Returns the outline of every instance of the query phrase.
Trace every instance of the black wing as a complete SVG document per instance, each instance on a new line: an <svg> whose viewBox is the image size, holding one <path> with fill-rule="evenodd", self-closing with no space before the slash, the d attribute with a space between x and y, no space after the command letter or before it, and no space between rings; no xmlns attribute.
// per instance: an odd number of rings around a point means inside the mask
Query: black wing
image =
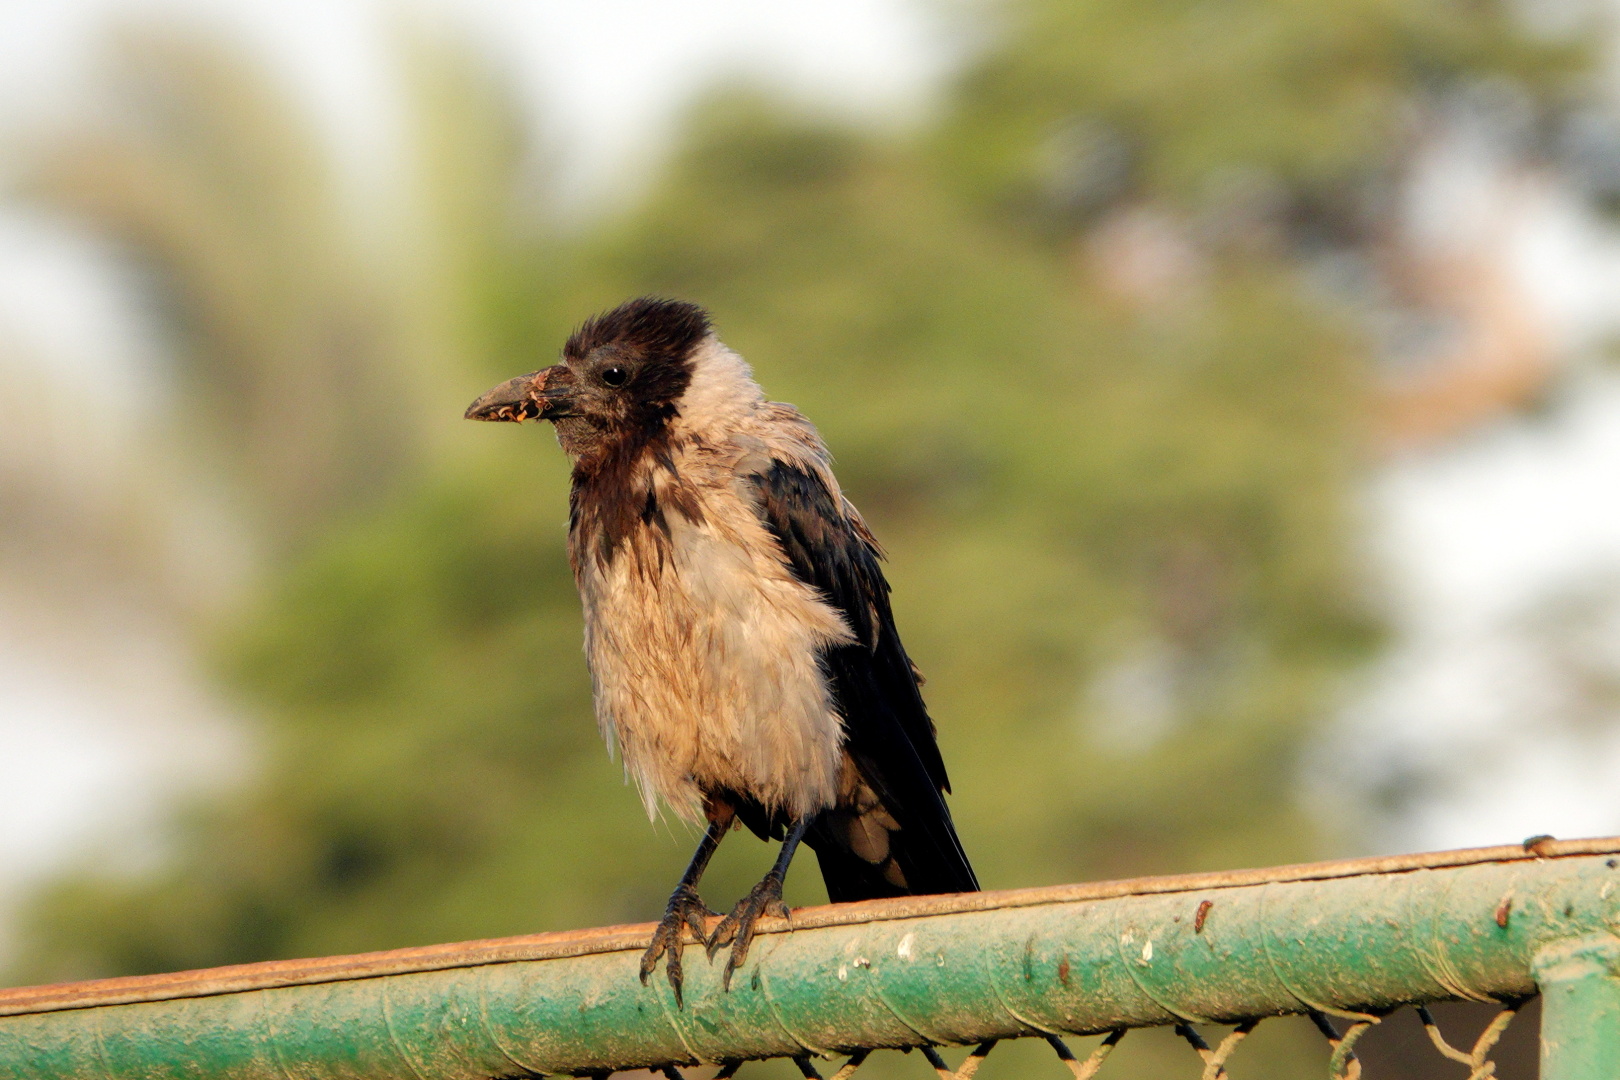
<svg viewBox="0 0 1620 1080"><path fill-rule="evenodd" d="M857 642L827 649L821 659L845 726L845 749L868 789L848 805L822 815L807 837L818 854L831 899L838 901L892 895L971 891L979 887L957 837L943 797L950 783L920 691L918 676L897 635L876 543L815 472L775 459L767 469L750 475L760 518L780 545L791 571L844 614Z"/></svg>

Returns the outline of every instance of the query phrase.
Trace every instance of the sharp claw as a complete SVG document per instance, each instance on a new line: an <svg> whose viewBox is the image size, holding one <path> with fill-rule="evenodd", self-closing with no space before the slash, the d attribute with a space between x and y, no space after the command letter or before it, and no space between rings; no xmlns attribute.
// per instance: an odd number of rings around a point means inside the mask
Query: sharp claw
<svg viewBox="0 0 1620 1080"><path fill-rule="evenodd" d="M732 974L745 963L755 935L755 924L758 916L756 908L755 918L748 920L745 925L740 926L723 976L723 988L729 991Z"/></svg>
<svg viewBox="0 0 1620 1080"><path fill-rule="evenodd" d="M736 937L737 922L736 913L734 912L725 916L705 942L705 946L708 957L712 960L718 949L730 943Z"/></svg>
<svg viewBox="0 0 1620 1080"><path fill-rule="evenodd" d="M673 990L678 1008L683 1005L683 976L681 960L682 939L687 928L691 927L697 940L703 942L703 919L709 911L693 889L683 886L672 896L664 914L641 961L640 979L644 987L661 958L666 958L666 975Z"/></svg>
<svg viewBox="0 0 1620 1080"><path fill-rule="evenodd" d="M746 960L747 954L751 945L752 933L744 937L740 933L736 943L733 947L722 976L722 984L725 991L729 992L733 974Z"/></svg>
<svg viewBox="0 0 1620 1080"><path fill-rule="evenodd" d="M711 960L718 948L731 944L732 950L722 975L722 987L729 992L732 976L745 962L754 937L757 921L763 914L788 919L789 911L781 896L781 882L768 875L725 917L705 944Z"/></svg>
<svg viewBox="0 0 1620 1080"><path fill-rule="evenodd" d="M666 976L672 989L678 1010L684 1007L683 998L683 976L679 952L675 951L671 953L666 965Z"/></svg>
<svg viewBox="0 0 1620 1080"><path fill-rule="evenodd" d="M655 933L653 940L648 949L643 956L640 967L640 980L643 985L647 985L650 974L656 968L658 960L665 951L660 937Z"/></svg>

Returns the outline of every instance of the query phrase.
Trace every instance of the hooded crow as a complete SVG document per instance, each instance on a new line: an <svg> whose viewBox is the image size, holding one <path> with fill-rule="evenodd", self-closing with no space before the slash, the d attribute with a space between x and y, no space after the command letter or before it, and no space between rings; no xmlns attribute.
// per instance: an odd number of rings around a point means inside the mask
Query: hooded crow
<svg viewBox="0 0 1620 1080"><path fill-rule="evenodd" d="M897 636L878 544L831 472L829 454L816 430L793 406L767 401L744 360L718 340L703 308L675 300L640 298L590 319L569 338L557 365L510 380L472 403L466 418L491 421L550 420L573 465L568 545L585 615L585 644L599 726L653 815L659 803L707 830L641 962L643 983L666 954L668 980L681 997L681 936L688 925L701 942L710 911L697 894L698 880L725 833L738 819L760 838L783 842L773 868L706 939L709 954L730 943L724 986L745 960L761 915L789 916L782 899L784 875L801 840L815 849L830 898L836 902L978 889L943 797L950 785L919 687L922 680Z"/></svg>

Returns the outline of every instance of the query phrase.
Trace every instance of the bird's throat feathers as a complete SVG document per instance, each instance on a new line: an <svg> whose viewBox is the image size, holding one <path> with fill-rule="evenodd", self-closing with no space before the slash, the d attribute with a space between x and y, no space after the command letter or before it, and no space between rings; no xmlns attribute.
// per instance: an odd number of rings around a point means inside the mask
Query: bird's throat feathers
<svg viewBox="0 0 1620 1080"><path fill-rule="evenodd" d="M703 519L696 491L676 472L672 437L666 428L643 440L617 442L601 454L576 460L570 502L570 553L576 575L582 571L582 560L591 559L604 568L622 555L633 554L638 560L658 562L666 556L671 532L669 514L679 514L695 524Z"/></svg>
<svg viewBox="0 0 1620 1080"><path fill-rule="evenodd" d="M679 359L685 375L676 399L645 411L633 423L576 431L571 420L557 424L559 440L574 459L570 524L572 557L578 574L581 558L593 558L604 567L632 547L638 560L661 560L667 552L673 513L696 525L703 520L702 503L690 468L695 459L723 449L739 435L766 401L745 360L708 334ZM647 544L626 544L638 530L648 532Z"/></svg>

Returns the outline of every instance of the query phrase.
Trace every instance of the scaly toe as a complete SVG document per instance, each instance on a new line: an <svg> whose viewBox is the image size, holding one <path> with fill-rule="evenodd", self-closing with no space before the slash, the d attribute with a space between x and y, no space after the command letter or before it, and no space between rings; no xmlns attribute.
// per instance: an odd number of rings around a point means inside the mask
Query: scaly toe
<svg viewBox="0 0 1620 1080"><path fill-rule="evenodd" d="M672 989L678 1010L683 1007L683 974L680 953L678 946L670 952L666 964L666 977Z"/></svg>
<svg viewBox="0 0 1620 1080"><path fill-rule="evenodd" d="M719 949L735 940L738 927L735 911L725 916L705 942L706 955L711 959Z"/></svg>
<svg viewBox="0 0 1620 1080"><path fill-rule="evenodd" d="M722 986L729 991L732 976L745 962L755 935L757 922L763 914L785 919L789 918L789 910L781 896L781 883L768 876L744 897L722 921L707 942L707 951L711 958L720 947L730 944L732 949L722 976Z"/></svg>
<svg viewBox="0 0 1620 1080"><path fill-rule="evenodd" d="M646 985L659 960L666 957L666 975L674 992L678 1008L682 1003L683 974L681 961L682 935L690 927L697 942L704 943L704 918L713 914L693 890L683 886L671 898L664 915L655 930L648 948L643 955L640 966L641 984Z"/></svg>

